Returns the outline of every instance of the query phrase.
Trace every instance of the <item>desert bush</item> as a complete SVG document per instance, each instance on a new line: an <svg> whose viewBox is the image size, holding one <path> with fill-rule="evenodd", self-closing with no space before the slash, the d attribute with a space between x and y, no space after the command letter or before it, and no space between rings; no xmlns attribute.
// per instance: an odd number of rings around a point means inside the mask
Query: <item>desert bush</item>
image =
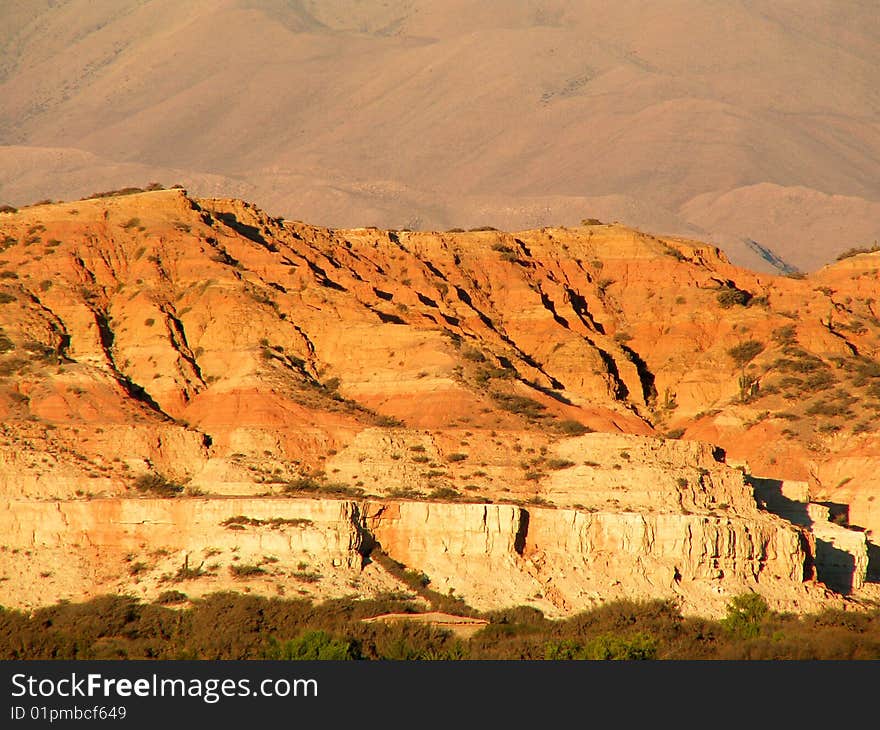
<svg viewBox="0 0 880 730"><path fill-rule="evenodd" d="M804 382L804 389L812 392L826 390L833 386L836 381L833 375L828 370L823 370L809 375Z"/></svg>
<svg viewBox="0 0 880 730"><path fill-rule="evenodd" d="M808 407L805 412L808 415L815 415L831 417L841 417L850 415L850 411L848 407L845 403L835 402L829 402L823 399L820 399Z"/></svg>
<svg viewBox="0 0 880 730"><path fill-rule="evenodd" d="M485 362L486 359L482 352L475 348L469 347L463 347L461 350L461 354L464 359L475 362Z"/></svg>
<svg viewBox="0 0 880 730"><path fill-rule="evenodd" d="M300 582L307 583L316 583L320 581L322 576L319 572L297 571L292 574L294 578Z"/></svg>
<svg viewBox="0 0 880 730"><path fill-rule="evenodd" d="M125 187L119 189L94 193L86 198L88 200L101 198L123 196L145 192L145 189L136 187Z"/></svg>
<svg viewBox="0 0 880 730"><path fill-rule="evenodd" d="M486 385L491 379L510 379L515 375L515 371L511 369L500 368L489 365L479 368L474 377L478 385Z"/></svg>
<svg viewBox="0 0 880 730"><path fill-rule="evenodd" d="M527 418L537 418L546 408L546 406L530 398L522 396L500 392L490 394L500 408L509 412L521 415Z"/></svg>
<svg viewBox="0 0 880 730"><path fill-rule="evenodd" d="M752 297L750 293L744 290L734 287L727 286L720 289L716 295L717 302L723 308L727 309L736 306L743 306L747 305Z"/></svg>
<svg viewBox="0 0 880 730"><path fill-rule="evenodd" d="M733 635L739 638L753 638L759 635L762 624L770 613L766 600L759 594L751 592L733 597L726 607L726 616L721 621L722 627Z"/></svg>
<svg viewBox="0 0 880 730"><path fill-rule="evenodd" d="M562 620L549 621L535 608L520 606L482 614L490 623L464 643L442 630L410 622L364 623L361 619L389 612L414 613L421 610L409 593L388 593L373 599L340 598L317 603L302 599L267 598L230 592L217 593L193 600L184 608L169 607L188 599L178 591L166 591L153 604L122 596L105 596L83 603L61 603L27 612L0 608L0 659L184 659L341 658L354 654L364 659L494 659L539 660L546 658L771 659L880 659L880 610L858 611L829 610L804 616L771 613L761 598L734 598L723 621L683 617L672 602L615 601ZM423 593L432 596L434 609L469 616L475 613L456 599L420 588ZM324 637L303 638L312 632L323 632ZM298 646L281 649L290 640Z"/></svg>
<svg viewBox="0 0 880 730"><path fill-rule="evenodd" d="M429 497L436 500L458 500L462 495L457 490L451 487L442 486L435 489L430 492Z"/></svg>
<svg viewBox="0 0 880 730"><path fill-rule="evenodd" d="M247 578L265 574L266 570L259 565L253 564L233 564L229 566L229 571L232 576L236 578Z"/></svg>
<svg viewBox="0 0 880 730"><path fill-rule="evenodd" d="M836 258L837 262L860 254L868 253L872 253L880 251L880 246L876 243L869 247L852 247L840 253Z"/></svg>
<svg viewBox="0 0 880 730"><path fill-rule="evenodd" d="M564 419L554 423L554 428L560 433L567 436L576 436L594 432L594 429L587 426L576 420L570 419Z"/></svg>
<svg viewBox="0 0 880 730"><path fill-rule="evenodd" d="M169 590L161 592L154 602L160 605L173 605L186 602L188 599L187 595L177 590Z"/></svg>
<svg viewBox="0 0 880 730"><path fill-rule="evenodd" d="M138 491L151 493L166 497L174 496L184 491L184 486L168 479L160 474L150 473L137 477L134 482L134 486Z"/></svg>
<svg viewBox="0 0 880 730"><path fill-rule="evenodd" d="M291 492L304 491L309 492L319 490L322 486L320 482L311 477L300 477L289 481L285 485L283 489L284 492Z"/></svg>
<svg viewBox="0 0 880 730"><path fill-rule="evenodd" d="M611 634L602 634L593 638L584 646L570 640L548 643L545 650L545 658L551 660L648 660L655 659L657 655L657 641L652 637L644 633L638 633L628 636L618 636Z"/></svg>
<svg viewBox="0 0 880 730"><path fill-rule="evenodd" d="M0 377L3 377L15 374L20 372L27 366L28 362L27 360L20 358L9 358L0 363Z"/></svg>
<svg viewBox="0 0 880 730"><path fill-rule="evenodd" d="M547 468L554 470L563 470L575 466L576 462L562 458L551 458L546 461Z"/></svg>
<svg viewBox="0 0 880 730"><path fill-rule="evenodd" d="M792 344L796 342L796 326L792 324L783 326L774 330L771 335L774 341L782 345Z"/></svg>
<svg viewBox="0 0 880 730"><path fill-rule="evenodd" d="M308 631L295 639L282 642L277 641L274 637L270 639L269 644L262 658L272 660L353 660L361 658L360 650L356 642L349 639L335 637L323 631Z"/></svg>
<svg viewBox="0 0 880 730"><path fill-rule="evenodd" d="M764 344L756 340L748 340L728 349L727 353L734 361L738 367L743 367L764 350Z"/></svg>

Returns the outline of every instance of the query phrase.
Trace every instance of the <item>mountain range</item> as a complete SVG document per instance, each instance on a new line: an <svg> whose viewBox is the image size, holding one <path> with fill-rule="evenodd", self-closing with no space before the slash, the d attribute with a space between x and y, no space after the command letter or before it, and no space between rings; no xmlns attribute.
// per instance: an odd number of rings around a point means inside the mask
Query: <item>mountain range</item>
<svg viewBox="0 0 880 730"><path fill-rule="evenodd" d="M246 198L279 215L331 227L374 226L426 230L491 226L508 230L578 224L585 219L617 222L655 232L688 236L720 245L734 262L761 271L815 270L849 248L871 246L880 235L880 16L871 0L695 0L647 1L514 0L493 4L464 0L216 0L179 3L168 0L6 0L0 10L0 202L18 206L44 199L71 199L126 185L182 183L196 195Z"/></svg>

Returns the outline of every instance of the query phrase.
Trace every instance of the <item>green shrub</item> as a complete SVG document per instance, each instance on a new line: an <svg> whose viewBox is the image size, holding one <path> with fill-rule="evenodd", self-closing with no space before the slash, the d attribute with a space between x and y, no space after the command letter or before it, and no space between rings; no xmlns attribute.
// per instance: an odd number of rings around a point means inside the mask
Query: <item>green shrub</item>
<svg viewBox="0 0 880 730"><path fill-rule="evenodd" d="M727 605L725 618L721 620L722 626L729 632L739 638L753 638L759 636L761 625L770 613L766 600L759 594L751 592L735 596Z"/></svg>
<svg viewBox="0 0 880 730"><path fill-rule="evenodd" d="M336 638L324 631L318 630L307 632L295 639L283 642L278 641L272 637L263 658L273 660L353 660L361 658L359 647L352 639Z"/></svg>
<svg viewBox="0 0 880 730"><path fill-rule="evenodd" d="M549 642L545 647L545 659L552 660L648 660L655 659L657 655L657 640L645 633L638 633L630 636L618 636L610 634L601 634L593 638L585 645L579 644L573 640L564 640L557 642Z"/></svg>

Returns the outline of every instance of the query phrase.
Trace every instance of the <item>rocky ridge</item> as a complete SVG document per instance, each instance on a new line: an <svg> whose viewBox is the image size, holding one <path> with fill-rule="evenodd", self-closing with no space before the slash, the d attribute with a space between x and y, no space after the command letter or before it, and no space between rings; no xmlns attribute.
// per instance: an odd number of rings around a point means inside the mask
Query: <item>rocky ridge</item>
<svg viewBox="0 0 880 730"><path fill-rule="evenodd" d="M369 558L369 543L430 578L431 585L485 608L528 602L558 616L613 597L677 596L689 612L717 613L736 591L758 589L779 606L802 610L844 600L824 583L856 600L870 571L878 390L875 254L855 255L806 279L764 276L733 267L714 246L602 224L509 233L491 230L440 233L324 229L271 217L243 201L192 199L182 189L27 208L0 216L0 327L0 493L8 503L0 602L25 606L113 589L155 597L206 551L229 549L215 569L184 578L188 595L228 585L323 595L389 590L396 580ZM809 493L806 521L762 497L752 471L780 483L800 478ZM259 570L238 575L231 551L238 545L240 562Z"/></svg>

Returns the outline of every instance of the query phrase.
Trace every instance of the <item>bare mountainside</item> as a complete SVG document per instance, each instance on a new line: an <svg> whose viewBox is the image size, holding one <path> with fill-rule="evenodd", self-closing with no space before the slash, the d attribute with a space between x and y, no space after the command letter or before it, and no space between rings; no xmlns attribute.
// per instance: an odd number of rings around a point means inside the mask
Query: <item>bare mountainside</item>
<svg viewBox="0 0 880 730"><path fill-rule="evenodd" d="M734 267L714 245L608 225L452 233L323 228L273 217L238 199L196 199L183 190L161 190L0 212L0 509L0 604L31 606L111 592L154 598L175 585L192 597L227 588L311 596L378 595L428 581L434 595L460 597L479 609L527 604L559 617L614 598L675 598L687 612L719 615L732 595L754 589L788 611L863 605L875 594L880 381L876 285L880 253L858 253L803 279L764 275Z"/></svg>
<svg viewBox="0 0 880 730"><path fill-rule="evenodd" d="M824 0L712 2L708 0L597 2L518 0L495 5L470 1L233 0L181 3L158 0L113 2L8 0L0 8L0 201L19 205L40 199L80 197L135 180L185 184L197 194L245 197L284 215L331 226L373 225L419 229L492 225L507 229L578 223L588 217L719 242L737 264L770 271L770 251L790 266L812 271L849 247L871 245L880 235L880 17L873 2Z"/></svg>

